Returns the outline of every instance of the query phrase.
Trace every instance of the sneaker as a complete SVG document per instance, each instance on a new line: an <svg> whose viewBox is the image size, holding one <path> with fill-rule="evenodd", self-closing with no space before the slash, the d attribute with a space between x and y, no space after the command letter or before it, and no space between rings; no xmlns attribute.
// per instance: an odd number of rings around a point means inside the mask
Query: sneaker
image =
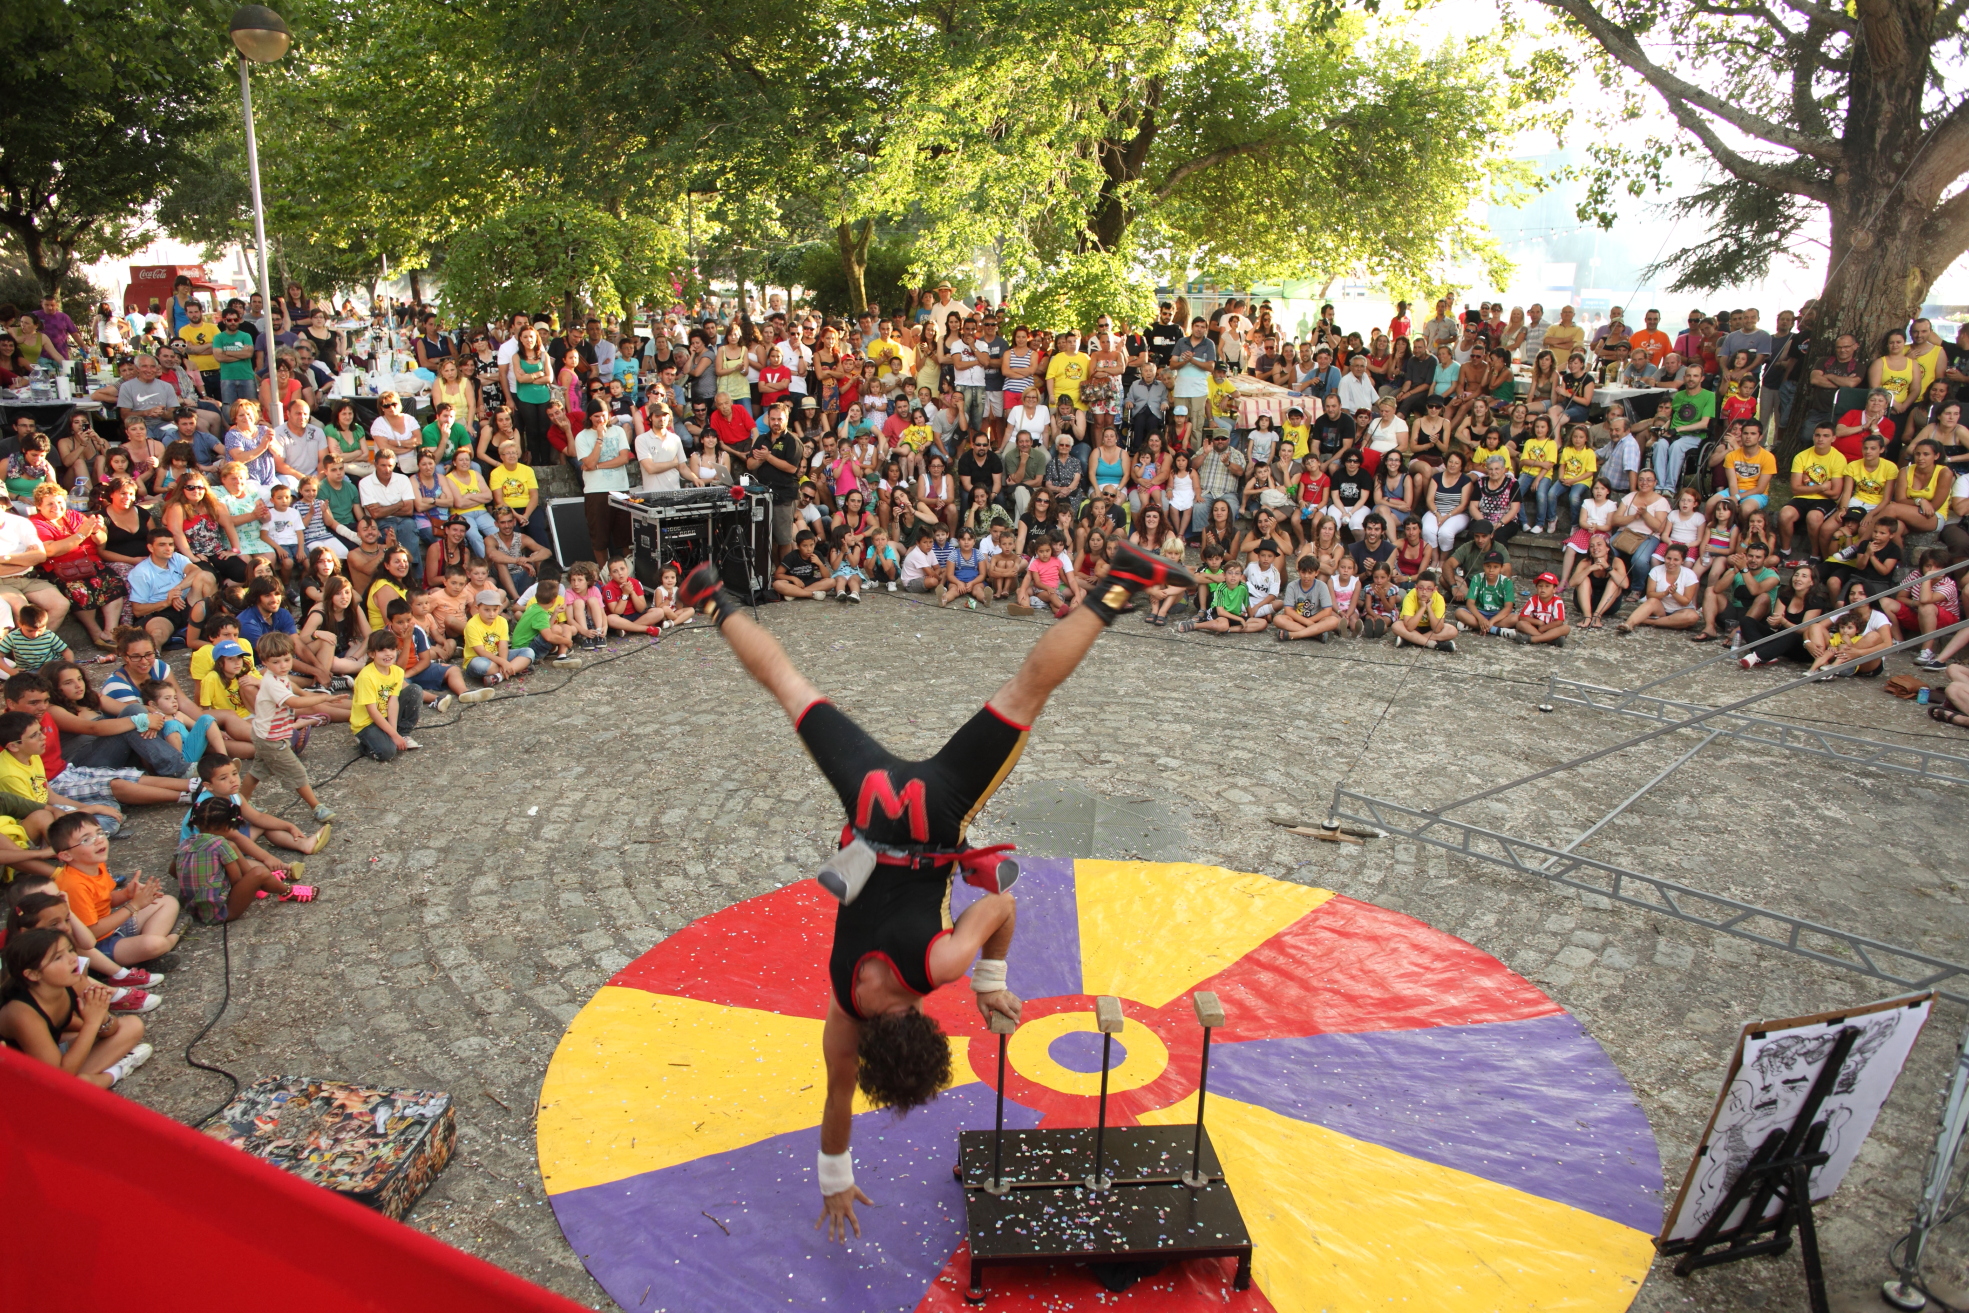
<svg viewBox="0 0 1969 1313"><path fill-rule="evenodd" d="M550 663L559 667L577 667L581 665L581 658L571 652L562 653L550 658Z"/></svg>
<svg viewBox="0 0 1969 1313"><path fill-rule="evenodd" d="M976 610L978 606L976 597L966 598L968 610Z"/></svg>
<svg viewBox="0 0 1969 1313"><path fill-rule="evenodd" d="M1548 646L1556 648L1564 648L1566 641L1565 636L1561 636L1551 640Z"/></svg>
<svg viewBox="0 0 1969 1313"><path fill-rule="evenodd" d="M1454 640L1448 639L1438 640L1436 647L1437 651L1453 654L1457 651Z"/></svg>
<svg viewBox="0 0 1969 1313"><path fill-rule="evenodd" d="M148 1043L140 1043L123 1059L106 1070L104 1074L110 1077L113 1086L142 1066L154 1053L154 1047Z"/></svg>
<svg viewBox="0 0 1969 1313"><path fill-rule="evenodd" d="M1531 641L1530 636L1520 630L1515 630L1509 631L1509 636L1520 645L1529 645Z"/></svg>
<svg viewBox="0 0 1969 1313"><path fill-rule="evenodd" d="M859 604L863 601L860 591L852 591L845 594L847 601L854 604Z"/></svg>
<svg viewBox="0 0 1969 1313"><path fill-rule="evenodd" d="M297 725L290 739L290 748L297 757L301 756L305 751L310 740L313 727L312 725Z"/></svg>
<svg viewBox="0 0 1969 1313"><path fill-rule="evenodd" d="M458 701L463 704L478 704L489 700L496 696L496 690L491 687L482 687L459 696Z"/></svg>
<svg viewBox="0 0 1969 1313"><path fill-rule="evenodd" d="M101 981L113 988L144 989L154 989L163 983L164 973L137 967L125 968L123 975Z"/></svg>
<svg viewBox="0 0 1969 1313"><path fill-rule="evenodd" d="M1145 551L1125 539L1115 544L1110 559L1109 577L1137 590L1153 586L1195 587L1196 580L1182 565Z"/></svg>
<svg viewBox="0 0 1969 1313"><path fill-rule="evenodd" d="M895 592L897 589L897 585L896 581L891 580L886 582L886 591L891 592Z"/></svg>
<svg viewBox="0 0 1969 1313"><path fill-rule="evenodd" d="M1938 661L1933 650L1929 648L1924 648L1918 652L1914 659L1914 663L1921 668L1933 670L1943 668L1943 663Z"/></svg>
<svg viewBox="0 0 1969 1313"><path fill-rule="evenodd" d="M1739 659L1738 663L1742 669L1749 670L1761 664L1763 659L1753 652Z"/></svg>
<svg viewBox="0 0 1969 1313"><path fill-rule="evenodd" d="M1323 631L1313 635L1313 641L1323 644L1327 642L1333 631Z"/></svg>
<svg viewBox="0 0 1969 1313"><path fill-rule="evenodd" d="M108 1010L112 1013L142 1014L150 1012L161 1006L162 1000L160 996L141 989L130 988L118 991L121 996L113 999Z"/></svg>
<svg viewBox="0 0 1969 1313"><path fill-rule="evenodd" d="M1394 644L1397 649L1401 648L1407 645L1406 641L1401 635L1397 634L1394 639Z"/></svg>
<svg viewBox="0 0 1969 1313"><path fill-rule="evenodd" d="M432 706L433 713L441 715L447 712L454 702L454 696L446 692Z"/></svg>
<svg viewBox="0 0 1969 1313"><path fill-rule="evenodd" d="M347 675L335 675L331 681L331 691L336 694L344 694L353 692L353 680Z"/></svg>
<svg viewBox="0 0 1969 1313"><path fill-rule="evenodd" d="M323 802L313 809L313 817L318 822L325 824L336 820L336 814L333 809Z"/></svg>
<svg viewBox="0 0 1969 1313"><path fill-rule="evenodd" d="M423 746L417 740L412 737L406 736L403 751L417 750Z"/></svg>

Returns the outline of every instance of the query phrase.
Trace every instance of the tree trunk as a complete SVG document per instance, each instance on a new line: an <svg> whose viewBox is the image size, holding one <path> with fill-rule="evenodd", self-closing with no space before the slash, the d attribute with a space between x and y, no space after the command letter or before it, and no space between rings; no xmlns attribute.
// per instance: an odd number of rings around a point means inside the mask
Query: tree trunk
<svg viewBox="0 0 1969 1313"><path fill-rule="evenodd" d="M419 270L413 269L408 274L409 285L413 304L421 307L424 300Z"/></svg>
<svg viewBox="0 0 1969 1313"><path fill-rule="evenodd" d="M865 281L867 253L872 234L873 218L864 218L857 233L851 223L843 222L836 225L837 250L847 282L851 311L858 316L867 306Z"/></svg>
<svg viewBox="0 0 1969 1313"><path fill-rule="evenodd" d="M61 282L73 265L73 257L70 251L57 245L57 256L53 263L49 262L47 240L31 223L20 225L9 224L8 228L20 246L29 271L39 286L43 297L58 295Z"/></svg>

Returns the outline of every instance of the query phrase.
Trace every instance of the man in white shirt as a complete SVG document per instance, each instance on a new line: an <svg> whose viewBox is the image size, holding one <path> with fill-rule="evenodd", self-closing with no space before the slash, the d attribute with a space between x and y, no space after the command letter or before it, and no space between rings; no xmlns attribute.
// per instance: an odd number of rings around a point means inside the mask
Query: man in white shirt
<svg viewBox="0 0 1969 1313"><path fill-rule="evenodd" d="M643 433L635 440L635 451L643 477L641 491L668 491L681 489L680 471L685 463L685 452L681 438L673 429L671 413L667 409L652 411L651 420L655 427Z"/></svg>
<svg viewBox="0 0 1969 1313"><path fill-rule="evenodd" d="M983 429L984 411L985 351L977 340L978 322L973 317L961 325L958 338L949 348L949 357L954 370L954 382L963 402L963 413L968 431L975 432Z"/></svg>
<svg viewBox="0 0 1969 1313"><path fill-rule="evenodd" d="M274 431L274 450L278 470L282 464L286 468L278 476L283 483L296 488L300 478L317 474L321 454L326 450L327 442L324 430L312 420L305 403L298 396L288 404L286 418Z"/></svg>
<svg viewBox="0 0 1969 1313"><path fill-rule="evenodd" d="M179 402L176 386L161 379L158 361L154 356L146 354L136 357L137 378L124 380L119 386L117 403L121 416L143 418L150 437L154 440L168 440L166 436L173 428L172 419Z"/></svg>
<svg viewBox="0 0 1969 1313"><path fill-rule="evenodd" d="M365 512L386 537L394 529L396 543L407 547L412 553L413 570L417 569L424 549L432 538L415 517L415 492L412 480L385 462L378 462L374 472L361 480L358 486L360 500Z"/></svg>
<svg viewBox="0 0 1969 1313"><path fill-rule="evenodd" d="M1339 401L1343 410L1352 413L1363 409L1373 411L1379 400L1378 388L1374 380L1367 372L1367 358L1364 352L1353 355L1347 373L1342 376L1338 392Z"/></svg>
<svg viewBox="0 0 1969 1313"><path fill-rule="evenodd" d="M812 350L802 342L796 334L790 333L774 344L773 353L790 372L787 391L796 396L805 396L807 392L807 376L812 368Z"/></svg>
<svg viewBox="0 0 1969 1313"><path fill-rule="evenodd" d="M636 459L624 430L602 411L590 412L588 425L575 437L574 452L582 472L584 513L588 528L592 558L604 563L628 545L632 538L626 512L611 504L611 494L628 491L630 484L629 464Z"/></svg>

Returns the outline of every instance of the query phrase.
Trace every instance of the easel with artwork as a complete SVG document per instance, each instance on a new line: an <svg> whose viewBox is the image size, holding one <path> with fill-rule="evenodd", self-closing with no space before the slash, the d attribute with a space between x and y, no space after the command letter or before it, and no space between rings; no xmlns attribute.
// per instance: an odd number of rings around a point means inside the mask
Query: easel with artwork
<svg viewBox="0 0 1969 1313"><path fill-rule="evenodd" d="M1841 1011L1744 1027L1723 1088L1688 1173L1656 1243L1661 1254L1682 1256L1673 1271L1684 1278L1704 1267L1790 1250L1796 1230L1813 1313L1829 1313L1812 1206L1835 1192L1873 1125L1931 1008L1934 994L1922 994Z"/></svg>

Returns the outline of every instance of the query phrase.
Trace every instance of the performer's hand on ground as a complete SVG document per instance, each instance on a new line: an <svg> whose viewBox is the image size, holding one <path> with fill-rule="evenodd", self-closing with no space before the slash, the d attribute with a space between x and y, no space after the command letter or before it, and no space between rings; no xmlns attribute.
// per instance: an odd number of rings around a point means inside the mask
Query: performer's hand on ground
<svg viewBox="0 0 1969 1313"><path fill-rule="evenodd" d="M857 1185L835 1194L824 1196L824 1211L814 1224L817 1230L825 1222L829 1241L844 1242L850 1227L857 1238L862 1234L853 1207L855 1202L873 1206L872 1201Z"/></svg>
<svg viewBox="0 0 1969 1313"><path fill-rule="evenodd" d="M975 998L982 1018L989 1024L992 1013L996 1012L1017 1023L1021 1014L1022 1000L1009 990L998 990L992 992L976 994Z"/></svg>

